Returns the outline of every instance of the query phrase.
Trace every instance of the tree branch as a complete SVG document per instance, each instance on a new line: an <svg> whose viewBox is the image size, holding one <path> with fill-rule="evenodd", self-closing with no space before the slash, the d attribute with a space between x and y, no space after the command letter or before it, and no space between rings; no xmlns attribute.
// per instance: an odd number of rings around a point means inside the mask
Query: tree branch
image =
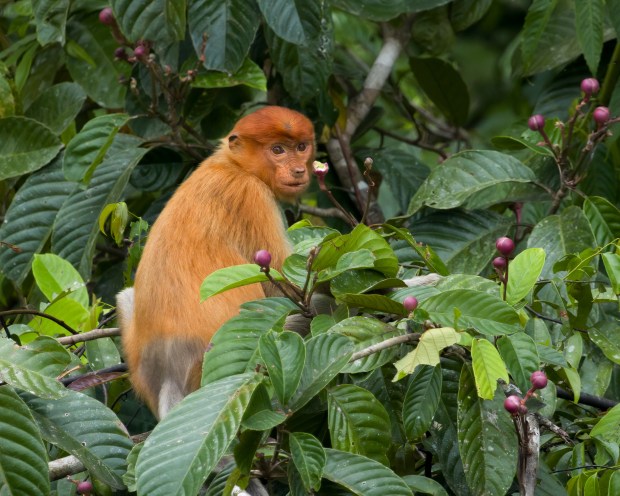
<svg viewBox="0 0 620 496"><path fill-rule="evenodd" d="M58 342L63 345L71 345L76 344L80 342L84 342L99 339L105 337L112 337L121 335L121 328L106 328L104 329L96 329L80 334L69 336L64 336L57 339Z"/></svg>

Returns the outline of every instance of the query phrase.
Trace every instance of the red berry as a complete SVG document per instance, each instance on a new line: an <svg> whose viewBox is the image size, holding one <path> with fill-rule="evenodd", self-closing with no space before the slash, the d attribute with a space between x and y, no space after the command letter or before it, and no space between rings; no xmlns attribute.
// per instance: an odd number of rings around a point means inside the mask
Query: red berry
<svg viewBox="0 0 620 496"><path fill-rule="evenodd" d="M507 256L515 249L515 245L513 240L507 237L501 237L496 240L496 248L502 255Z"/></svg>
<svg viewBox="0 0 620 496"><path fill-rule="evenodd" d="M548 382L547 375L542 371L536 371L531 374L530 380L532 384L535 389L541 389L545 388Z"/></svg>
<svg viewBox="0 0 620 496"><path fill-rule="evenodd" d="M588 96L598 93L600 86L598 80L594 78L587 78L581 81L581 89L584 94Z"/></svg>
<svg viewBox="0 0 620 496"><path fill-rule="evenodd" d="M524 415L528 413L528 409L525 404L520 404L519 406L518 413L522 415Z"/></svg>
<svg viewBox="0 0 620 496"><path fill-rule="evenodd" d="M511 395L506 398L504 402L504 407L509 413L514 414L518 413L521 406L521 398L516 395Z"/></svg>
<svg viewBox="0 0 620 496"><path fill-rule="evenodd" d="M545 119L541 114L537 114L532 116L528 119L528 127L533 131L538 131L544 129Z"/></svg>
<svg viewBox="0 0 620 496"><path fill-rule="evenodd" d="M108 7L106 7L99 12L99 20L101 23L109 26L114 24L115 20L112 8Z"/></svg>
<svg viewBox="0 0 620 496"><path fill-rule="evenodd" d="M134 54L136 58L141 58L145 57L148 53L148 49L143 45L138 45L134 50Z"/></svg>
<svg viewBox="0 0 620 496"><path fill-rule="evenodd" d="M271 262L272 257L271 256L270 252L266 250L260 250L255 253L254 258L255 263L260 266L264 268L268 268Z"/></svg>
<svg viewBox="0 0 620 496"><path fill-rule="evenodd" d="M493 261L492 263L495 268L501 270L505 269L507 265L507 261L505 257L496 257Z"/></svg>
<svg viewBox="0 0 620 496"><path fill-rule="evenodd" d="M407 296L403 301L403 303L404 307L407 312L411 312L415 310L416 309L418 305L418 299L412 296Z"/></svg>
<svg viewBox="0 0 620 496"><path fill-rule="evenodd" d="M607 107L603 106L599 106L594 110L593 114L593 118L597 124L601 125L605 123L609 120L611 115L610 111Z"/></svg>
<svg viewBox="0 0 620 496"><path fill-rule="evenodd" d="M93 490L93 484L89 481L82 481L77 484L77 486L76 490L78 494L85 495L90 495L90 494Z"/></svg>

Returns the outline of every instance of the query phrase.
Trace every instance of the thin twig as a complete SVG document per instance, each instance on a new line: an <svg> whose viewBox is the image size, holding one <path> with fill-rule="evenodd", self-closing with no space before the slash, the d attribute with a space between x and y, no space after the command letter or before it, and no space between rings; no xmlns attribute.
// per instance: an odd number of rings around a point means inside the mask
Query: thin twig
<svg viewBox="0 0 620 496"><path fill-rule="evenodd" d="M15 315L33 315L41 317L49 320L54 322L65 329L72 334L78 334L78 332L63 321L55 317L40 311L28 309L15 309L13 310L6 310L0 312L0 317Z"/></svg>
<svg viewBox="0 0 620 496"><path fill-rule="evenodd" d="M98 339L106 337L113 337L121 335L121 328L107 328L101 329L96 329L83 333L70 336L64 336L57 339L59 343L66 346L76 344L80 342L84 342Z"/></svg>
<svg viewBox="0 0 620 496"><path fill-rule="evenodd" d="M416 342L420 339L421 334L417 333L412 333L393 337L381 342L374 344L355 353L350 357L349 363L371 355L392 347L400 345L400 344Z"/></svg>

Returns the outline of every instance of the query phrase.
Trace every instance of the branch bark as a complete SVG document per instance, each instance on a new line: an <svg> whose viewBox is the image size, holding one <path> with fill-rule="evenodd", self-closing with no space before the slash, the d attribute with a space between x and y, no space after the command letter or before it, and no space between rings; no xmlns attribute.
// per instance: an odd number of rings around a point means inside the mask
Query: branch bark
<svg viewBox="0 0 620 496"><path fill-rule="evenodd" d="M107 328L103 329L96 329L80 334L68 336L61 337L56 340L63 345L71 345L92 340L99 339L105 337L112 337L121 335L121 328Z"/></svg>

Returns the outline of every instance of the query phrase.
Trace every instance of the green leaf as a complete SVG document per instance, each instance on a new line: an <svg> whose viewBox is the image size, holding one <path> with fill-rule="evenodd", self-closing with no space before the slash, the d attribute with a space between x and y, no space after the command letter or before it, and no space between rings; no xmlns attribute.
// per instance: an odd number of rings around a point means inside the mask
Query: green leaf
<svg viewBox="0 0 620 496"><path fill-rule="evenodd" d="M375 258L374 269L382 273L388 277L395 277L399 269L398 260L388 243L378 234L365 225L360 224L354 228L352 232L348 234L336 236L329 236L322 242L320 250L312 265L312 270L317 271L321 271L332 267L336 267L340 259L344 254L361 250L367 250L371 252Z"/></svg>
<svg viewBox="0 0 620 496"><path fill-rule="evenodd" d="M145 443L139 455L136 468L138 494L159 495L171 496L176 495L197 494L201 486L235 438L241 423L242 416L250 401L253 392L261 382L260 375L249 373L229 377L209 384L188 395L157 425Z"/></svg>
<svg viewBox="0 0 620 496"><path fill-rule="evenodd" d="M118 201L125 188L134 168L148 150L144 148L137 148L143 142L135 137L118 134L105 159L97 168L87 188L77 190L66 199L58 214L52 237L52 251L74 265L85 279L89 278L94 255L95 245L99 235L98 226L98 217L107 204Z"/></svg>
<svg viewBox="0 0 620 496"><path fill-rule="evenodd" d="M606 199L601 197L587 197L583 206L584 213L589 222L595 237L596 241L599 246L604 246L620 236L620 210Z"/></svg>
<svg viewBox="0 0 620 496"><path fill-rule="evenodd" d="M554 11L558 3L558 0L533 0L528 10L521 36L521 50L524 63L526 67L531 64L538 52L540 43L544 37L551 19Z"/></svg>
<svg viewBox="0 0 620 496"><path fill-rule="evenodd" d="M70 0L40 0L33 3L33 11L36 24L37 36L38 42L43 46L53 43L65 44L65 27L70 4Z"/></svg>
<svg viewBox="0 0 620 496"><path fill-rule="evenodd" d="M48 476L48 470L47 453L37 426L27 406L11 387L6 386L0 387L0 437L3 441L0 453L0 493L8 495L25 495L50 494L50 484Z"/></svg>
<svg viewBox="0 0 620 496"><path fill-rule="evenodd" d="M71 361L71 356L56 340L48 337L40 337L24 346L19 346L9 339L0 339L0 380L5 382L19 389L30 392L43 398L59 398L65 395L67 390L56 378Z"/></svg>
<svg viewBox="0 0 620 496"><path fill-rule="evenodd" d="M83 307L88 307L89 303L89 297L83 279L73 266L68 262L53 254L36 254L32 266L33 274L38 287L48 300L51 302L64 293L68 293L68 297L73 299L80 303Z"/></svg>
<svg viewBox="0 0 620 496"><path fill-rule="evenodd" d="M492 144L498 149L511 151L522 150L526 148L537 154L546 156L553 157L553 151L546 146L541 146L526 139L512 136L496 136L491 139Z"/></svg>
<svg viewBox="0 0 620 496"><path fill-rule="evenodd" d="M495 346L485 339L474 339L471 346L472 364L475 379L477 394L479 398L489 400L493 399L497 385L497 381L501 379L506 383L509 383L509 379L508 372Z"/></svg>
<svg viewBox="0 0 620 496"><path fill-rule="evenodd" d="M458 324L459 328L473 328L480 333L492 336L512 333L518 331L520 322L518 314L512 307L495 295L467 289L459 289L446 291L436 295L432 296L420 303L420 307L429 313L432 320L443 325L454 325Z"/></svg>
<svg viewBox="0 0 620 496"><path fill-rule="evenodd" d="M187 1L183 0L112 0L111 4L118 23L125 36L131 41L146 40L155 40L159 43L168 44L184 39L185 33Z"/></svg>
<svg viewBox="0 0 620 496"><path fill-rule="evenodd" d="M328 424L332 448L362 455L387 465L389 464L386 454L391 444L391 432L390 419L385 408L372 393L361 387L349 384L344 384L327 389L328 411Z"/></svg>
<svg viewBox="0 0 620 496"><path fill-rule="evenodd" d="M247 367L254 369L257 361L250 362L256 353L259 338L269 330L279 325L281 327L286 316L292 312L298 310L297 306L287 298L267 298L242 304L239 315L230 319L216 332L211 341L211 349L206 353L203 368L202 385L233 375L243 373Z"/></svg>
<svg viewBox="0 0 620 496"><path fill-rule="evenodd" d="M579 0L575 4L576 35L591 73L597 75L600 58L603 46L603 34L605 10L605 0Z"/></svg>
<svg viewBox="0 0 620 496"><path fill-rule="evenodd" d="M81 19L73 17L67 28L67 39L89 56L85 59L69 52L66 65L73 80L81 86L91 99L104 108L123 108L125 103L126 86L119 83L119 78L124 77L127 81L131 74L131 66L124 61L114 60L114 52L118 44L111 35L109 27L100 22L94 12L90 17Z"/></svg>
<svg viewBox="0 0 620 496"><path fill-rule="evenodd" d="M523 332L518 332L508 336L500 337L497 342L497 346L512 378L521 391L526 392L530 387L530 377L532 373L540 368L540 361L536 345L533 339Z"/></svg>
<svg viewBox="0 0 620 496"><path fill-rule="evenodd" d="M207 276L201 285L200 290L201 302L203 302L208 298L234 288L245 286L251 284L269 281L268 277L262 272L257 264L242 264L217 270ZM270 269L270 274L276 281L283 281L284 277L275 270Z"/></svg>
<svg viewBox="0 0 620 496"><path fill-rule="evenodd" d="M63 167L67 180L89 182L97 166L101 163L112 144L116 135L121 127L126 124L129 118L128 114L106 114L88 121L77 135L69 142L64 156Z"/></svg>
<svg viewBox="0 0 620 496"><path fill-rule="evenodd" d="M412 496L412 492L401 478L383 464L360 455L345 452L333 449L325 449L326 457L326 464L324 470L323 477L344 487L355 495L362 496Z"/></svg>
<svg viewBox="0 0 620 496"><path fill-rule="evenodd" d="M51 161L58 153L62 146L60 140L44 125L26 117L17 116L0 118L0 141L3 145L0 154L0 181L38 170Z"/></svg>
<svg viewBox="0 0 620 496"><path fill-rule="evenodd" d="M553 265L567 254L578 253L588 248L594 248L595 242L589 223L582 210L574 205L566 208L558 215L549 216L545 218L535 226L528 240L528 247L538 247L543 249L546 254L546 258L541 277L550 279L553 275Z"/></svg>
<svg viewBox="0 0 620 496"><path fill-rule="evenodd" d="M450 19L452 26L455 31L461 31L469 27L479 21L488 11L492 4L492 0L461 0L453 3L450 7Z"/></svg>
<svg viewBox="0 0 620 496"><path fill-rule="evenodd" d="M365 269L369 269L374 267L375 259L374 254L367 249L362 249L360 250L344 253L338 260L335 267L329 267L321 271L318 275L317 283L321 283L326 282L341 274L350 270Z"/></svg>
<svg viewBox="0 0 620 496"><path fill-rule="evenodd" d="M608 276L612 285L613 290L616 295L620 295L620 255L613 253L605 253L601 255Z"/></svg>
<svg viewBox="0 0 620 496"><path fill-rule="evenodd" d="M421 365L415 369L409 380L409 385L403 401L402 414L403 423L407 438L411 442L422 439L425 433L429 428L439 404L442 384L442 372L440 366Z"/></svg>
<svg viewBox="0 0 620 496"><path fill-rule="evenodd" d="M598 438L609 443L620 444L620 405L616 405L605 414L592 429L590 433L590 437Z"/></svg>
<svg viewBox="0 0 620 496"><path fill-rule="evenodd" d="M47 401L28 395L22 395L31 409L44 439L76 457L82 462L93 477L100 480L115 489L124 488L121 478L126 469L126 458L134 444L114 413L99 401L84 394L69 390L62 399Z"/></svg>
<svg viewBox="0 0 620 496"><path fill-rule="evenodd" d="M277 397L281 405L286 406L299 385L306 357L304 341L297 333L285 331L281 333L268 332L259 339L259 350L268 372Z"/></svg>
<svg viewBox="0 0 620 496"><path fill-rule="evenodd" d="M330 327L329 332L339 334L347 337L354 345L353 352L357 352L395 336L402 334L402 331L392 326L375 319L367 317L355 316L341 321ZM382 366L393 360L398 353L398 347L392 347L354 361L346 365L341 371L352 374L370 371Z"/></svg>
<svg viewBox="0 0 620 496"><path fill-rule="evenodd" d="M3 118L15 115L15 98L12 91L10 83L5 74L3 74L2 66L0 66L0 118Z"/></svg>
<svg viewBox="0 0 620 496"><path fill-rule="evenodd" d="M463 205L469 209L484 208L500 203L536 198L540 199L541 189L531 183L537 180L532 170L513 156L494 151L472 150L458 153L447 159L440 167L436 167L411 200L408 211L409 216L424 206L440 209L454 208Z"/></svg>
<svg viewBox="0 0 620 496"><path fill-rule="evenodd" d="M516 471L518 444L514 425L509 414L503 407L504 396L499 387L492 401L483 401L476 395L476 386L470 367L466 365L462 368L458 396L458 444L465 469L465 476L472 493L477 495L488 494L498 495L505 494L511 485Z"/></svg>
<svg viewBox="0 0 620 496"><path fill-rule="evenodd" d="M460 74L450 63L438 58L412 57L409 60L410 66L418 83L425 93L433 103L446 117L449 121L457 126L463 126L467 120L470 102L468 89Z"/></svg>
<svg viewBox="0 0 620 496"><path fill-rule="evenodd" d="M394 364L397 370L397 373L393 380L396 381L401 379L407 375L413 373L418 365L429 365L434 366L439 364L439 353L445 348L457 344L460 340L460 335L452 328L447 327L443 328L432 328L423 333L416 348Z"/></svg>
<svg viewBox="0 0 620 496"><path fill-rule="evenodd" d="M290 410L297 411L302 407L324 388L346 365L351 357L353 347L349 339L341 335L329 333L316 336L306 342L306 358L299 386L289 405Z"/></svg>
<svg viewBox="0 0 620 496"><path fill-rule="evenodd" d="M25 116L35 120L47 126L54 134L59 135L72 123L80 111L86 98L86 94L82 88L77 84L69 82L63 82L45 89L29 107L25 113Z"/></svg>
<svg viewBox="0 0 620 496"><path fill-rule="evenodd" d="M321 27L321 15L322 13L321 2L307 2L303 0L258 0L258 5L267 24L279 37L290 43L299 44L303 44L319 35Z"/></svg>
<svg viewBox="0 0 620 496"><path fill-rule="evenodd" d="M386 232L393 234L396 239L400 239L406 242L417 254L424 262L431 272L435 272L440 275L445 276L449 275L449 272L443 261L437 255L429 245L423 246L414 239L410 232L405 229L401 229L385 223L383 227Z"/></svg>
<svg viewBox="0 0 620 496"><path fill-rule="evenodd" d="M608 322L601 323L589 329L588 335L592 341L604 354L610 361L620 365L620 329L615 322Z"/></svg>
<svg viewBox="0 0 620 496"><path fill-rule="evenodd" d="M209 71L205 73L199 73L190 85L195 88L223 88L243 85L263 91L267 91L267 79L262 69L247 56L241 66L234 74L225 73L217 71Z"/></svg>
<svg viewBox="0 0 620 496"><path fill-rule="evenodd" d="M410 12L420 12L432 9L451 2L453 0L394 0L387 2L380 0L372 0L361 2L354 0L332 0L334 6L362 18L377 21L386 21L394 18L403 13Z"/></svg>
<svg viewBox="0 0 620 496"><path fill-rule="evenodd" d="M242 426L247 429L258 431L268 431L281 424L288 419L287 415L272 411L273 410L261 410L255 414L243 419Z"/></svg>
<svg viewBox="0 0 620 496"><path fill-rule="evenodd" d="M255 2L248 2L244 0L225 0L221 1L201 0L189 0L189 6L188 19L191 38L197 54L205 56L204 66L208 69L234 73L240 68L247 55L260 21L260 14ZM206 36L206 46L204 41Z"/></svg>
<svg viewBox="0 0 620 496"><path fill-rule="evenodd" d="M364 309L369 309L383 313L405 315L404 309L401 303L395 301L389 297L377 294L338 294L338 301L346 304L350 307L356 307Z"/></svg>
<svg viewBox="0 0 620 496"><path fill-rule="evenodd" d="M509 276L507 285L506 300L509 304L515 304L527 296L534 287L542 271L545 261L545 251L539 248L529 248L518 254L514 259L509 262Z"/></svg>
<svg viewBox="0 0 620 496"><path fill-rule="evenodd" d="M289 435L289 440L292 460L300 475L305 488L307 492L315 491L319 490L324 467L326 463L327 458L321 442L315 437L310 434L299 432L294 432Z"/></svg>
<svg viewBox="0 0 620 496"><path fill-rule="evenodd" d="M34 255L44 248L52 231L55 219L60 208L66 199L76 187L75 183L67 182L61 169L62 160L60 156L51 164L29 176L15 195L6 213L4 221L0 227L0 240L18 247L21 251L16 253L6 246L0 246L0 269L4 275L20 285L29 273Z"/></svg>

